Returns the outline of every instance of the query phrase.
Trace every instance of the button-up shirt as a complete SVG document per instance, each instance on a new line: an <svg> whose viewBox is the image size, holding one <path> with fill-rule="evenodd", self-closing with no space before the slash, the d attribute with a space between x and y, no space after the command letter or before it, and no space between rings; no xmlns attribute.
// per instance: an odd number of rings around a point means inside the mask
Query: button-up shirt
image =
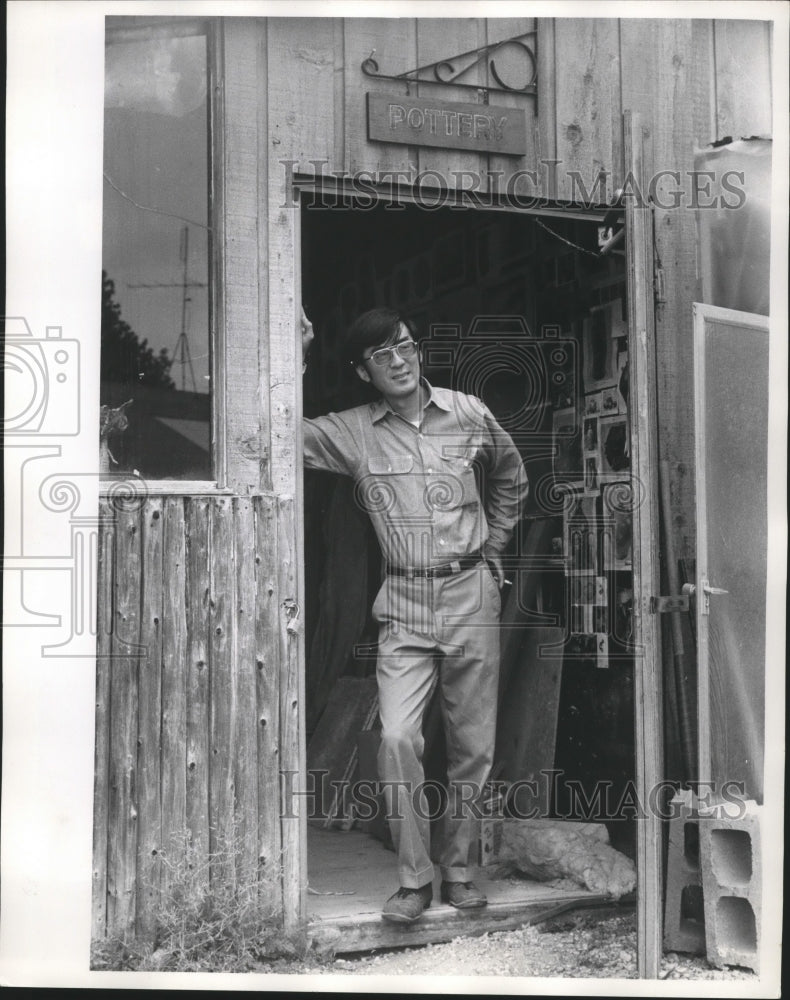
<svg viewBox="0 0 790 1000"><path fill-rule="evenodd" d="M372 519L386 562L393 566L421 568L445 564L485 548L486 554L500 553L508 543L527 494L528 484L521 457L512 441L482 401L472 396L430 385L422 379L428 397L416 426L391 409L385 400L304 421L304 455L306 468L348 474L356 481L356 500Z"/></svg>

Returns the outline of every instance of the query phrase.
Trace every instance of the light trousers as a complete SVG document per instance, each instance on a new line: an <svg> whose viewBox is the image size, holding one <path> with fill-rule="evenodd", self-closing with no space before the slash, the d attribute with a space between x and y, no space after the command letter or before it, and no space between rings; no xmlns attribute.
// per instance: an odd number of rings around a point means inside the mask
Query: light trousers
<svg viewBox="0 0 790 1000"><path fill-rule="evenodd" d="M434 857L445 881L471 881L469 856L476 834L474 812L493 764L498 690L500 594L486 562L479 565L447 577L426 580L388 575L374 603L373 613L380 626L377 675L382 736L378 757L378 770L396 853L401 887L418 888L434 879ZM424 791L422 722L436 678L447 745L447 807L441 819L439 843L431 850L429 813Z"/></svg>

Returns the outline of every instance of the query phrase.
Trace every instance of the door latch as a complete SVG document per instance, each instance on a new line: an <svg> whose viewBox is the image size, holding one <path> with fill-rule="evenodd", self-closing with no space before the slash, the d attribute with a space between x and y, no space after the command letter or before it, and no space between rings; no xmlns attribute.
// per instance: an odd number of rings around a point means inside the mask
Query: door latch
<svg viewBox="0 0 790 1000"><path fill-rule="evenodd" d="M710 586L708 579L704 576L701 580L701 588L703 595L702 604L700 608L700 613L704 615L709 615L710 609L710 595L724 595L730 593L726 589ZM694 584L688 583L683 585L682 591L686 595L693 595L697 592Z"/></svg>

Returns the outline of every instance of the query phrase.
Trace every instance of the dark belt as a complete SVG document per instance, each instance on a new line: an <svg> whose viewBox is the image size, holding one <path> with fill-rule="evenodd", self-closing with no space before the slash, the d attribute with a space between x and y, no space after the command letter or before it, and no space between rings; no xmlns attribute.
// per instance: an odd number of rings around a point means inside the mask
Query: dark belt
<svg viewBox="0 0 790 1000"><path fill-rule="evenodd" d="M387 566L387 572L392 575L410 578L428 578L445 577L456 574L473 567L484 561L481 552L477 552L448 563L433 567L419 568L408 568L392 566Z"/></svg>

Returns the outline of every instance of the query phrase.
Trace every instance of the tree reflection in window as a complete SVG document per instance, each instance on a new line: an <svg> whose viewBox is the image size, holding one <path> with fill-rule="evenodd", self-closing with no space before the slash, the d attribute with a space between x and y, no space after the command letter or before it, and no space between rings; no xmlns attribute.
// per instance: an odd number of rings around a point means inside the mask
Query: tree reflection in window
<svg viewBox="0 0 790 1000"><path fill-rule="evenodd" d="M121 30L113 30L113 18L108 18L105 66L104 175L101 392L103 436L104 472L133 471L151 479L212 479L209 260L207 41L205 32L180 26L177 37L149 24L137 34L126 17ZM122 420L107 419L113 411L125 404Z"/></svg>

